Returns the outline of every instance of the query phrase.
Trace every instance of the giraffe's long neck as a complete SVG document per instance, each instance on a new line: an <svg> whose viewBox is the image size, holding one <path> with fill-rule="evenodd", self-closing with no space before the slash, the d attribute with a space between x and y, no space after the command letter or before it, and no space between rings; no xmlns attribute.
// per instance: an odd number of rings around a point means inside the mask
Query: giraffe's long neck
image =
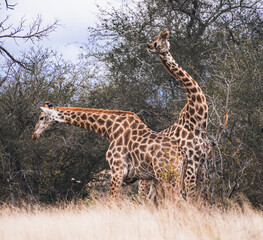
<svg viewBox="0 0 263 240"><path fill-rule="evenodd" d="M127 127L132 121L139 119L134 113L122 111L93 109L71 108L67 108L59 107L55 109L58 111L58 117L68 124L82 128L83 128L101 135L109 140L116 138L120 134L120 130Z"/></svg>
<svg viewBox="0 0 263 240"><path fill-rule="evenodd" d="M202 122L203 127L206 129L207 126L208 110L206 99L205 95L204 94L199 86L193 78L175 61L170 52L165 52L167 53L159 54L159 57L161 61L161 62L169 74L177 79L183 86L186 92L187 98L188 103L182 111L180 115L180 117L183 113L188 112L190 115L195 116L196 120Z"/></svg>

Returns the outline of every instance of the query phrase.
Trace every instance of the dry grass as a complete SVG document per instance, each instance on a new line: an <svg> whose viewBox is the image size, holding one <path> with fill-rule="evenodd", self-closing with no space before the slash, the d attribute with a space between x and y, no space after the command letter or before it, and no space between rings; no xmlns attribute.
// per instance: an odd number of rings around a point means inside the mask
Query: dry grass
<svg viewBox="0 0 263 240"><path fill-rule="evenodd" d="M103 201L87 205L83 203L75 205L62 205L58 207L41 207L35 206L30 209L26 209L5 207L0 210L0 240L13 239L32 239L36 240L41 239L75 239L122 239L120 240L130 239L134 240L141 239L159 239L189 239L193 240L198 239L239 239L263 239L263 214L248 207L242 209L234 208L226 212L224 212L218 209L200 208L195 207L184 202L172 203L168 203L158 209L148 205L138 205L126 200L127 201L121 201L116 204L109 204Z"/></svg>

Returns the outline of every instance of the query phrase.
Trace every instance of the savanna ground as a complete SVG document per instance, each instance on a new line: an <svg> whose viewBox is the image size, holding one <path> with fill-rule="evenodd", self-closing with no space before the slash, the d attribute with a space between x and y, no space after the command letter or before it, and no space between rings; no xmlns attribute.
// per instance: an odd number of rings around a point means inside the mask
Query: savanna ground
<svg viewBox="0 0 263 240"><path fill-rule="evenodd" d="M17 208L8 206L2 207L0 211L0 240L15 239L80 239L158 239L189 239L193 240L198 239L242 239L246 240L251 239L263 239L263 213L253 209L246 204L241 208L234 205L228 210L223 210L219 207L206 207L194 206L182 201L176 202L165 202L162 207L157 208L148 204L139 204L129 200L121 200L115 203L110 203L106 199L90 202L83 202L72 204L63 204L50 207L36 205Z"/></svg>

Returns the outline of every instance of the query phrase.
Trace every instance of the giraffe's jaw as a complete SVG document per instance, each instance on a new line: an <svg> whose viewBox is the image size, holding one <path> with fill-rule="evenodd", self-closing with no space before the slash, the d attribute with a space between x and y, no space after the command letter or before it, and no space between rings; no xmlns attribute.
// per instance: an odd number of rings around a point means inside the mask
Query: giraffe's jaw
<svg viewBox="0 0 263 240"><path fill-rule="evenodd" d="M35 130L32 136L32 140L34 141L38 140L40 136L43 132L47 132L51 130L51 126L47 126L44 128L39 128Z"/></svg>
<svg viewBox="0 0 263 240"><path fill-rule="evenodd" d="M34 132L32 136L32 140L34 141L38 140L40 136L46 129L41 128L37 128Z"/></svg>

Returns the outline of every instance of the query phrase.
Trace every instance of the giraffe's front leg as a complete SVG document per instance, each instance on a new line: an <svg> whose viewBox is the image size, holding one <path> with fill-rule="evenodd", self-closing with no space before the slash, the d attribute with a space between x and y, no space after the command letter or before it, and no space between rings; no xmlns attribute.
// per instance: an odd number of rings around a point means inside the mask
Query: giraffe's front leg
<svg viewBox="0 0 263 240"><path fill-rule="evenodd" d="M113 155L109 150L106 155L107 163L108 161L111 171L111 175L110 194L110 198L111 200L115 200L117 198L119 191L120 188L123 182L125 171L127 167L125 164L125 157L118 153L116 153ZM127 170L126 173L127 175Z"/></svg>
<svg viewBox="0 0 263 240"><path fill-rule="evenodd" d="M112 169L111 167L111 176L110 193L110 198L111 200L115 200L117 198L119 191L120 188L122 184L123 180L123 170L119 170L114 165Z"/></svg>

